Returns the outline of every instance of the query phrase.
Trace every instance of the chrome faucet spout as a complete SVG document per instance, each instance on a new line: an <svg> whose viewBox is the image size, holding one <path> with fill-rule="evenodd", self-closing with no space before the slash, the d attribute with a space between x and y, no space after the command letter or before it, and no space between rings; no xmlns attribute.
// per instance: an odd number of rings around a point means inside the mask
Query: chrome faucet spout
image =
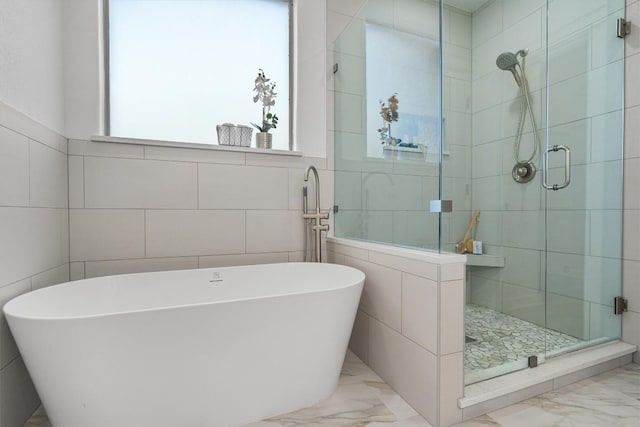
<svg viewBox="0 0 640 427"><path fill-rule="evenodd" d="M306 168L304 180L306 183L309 179L309 172L312 171L315 179L315 183L316 211L318 214L320 211L320 197L319 178L317 170L314 166L311 165Z"/></svg>

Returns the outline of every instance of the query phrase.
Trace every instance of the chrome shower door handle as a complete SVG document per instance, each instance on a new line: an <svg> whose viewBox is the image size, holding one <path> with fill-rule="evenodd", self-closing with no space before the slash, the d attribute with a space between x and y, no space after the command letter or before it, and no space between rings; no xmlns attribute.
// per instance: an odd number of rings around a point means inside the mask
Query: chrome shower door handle
<svg viewBox="0 0 640 427"><path fill-rule="evenodd" d="M543 157L543 187L548 190L558 191L569 186L571 179L571 152L570 147L563 145L555 145L552 147L547 149ZM548 157L550 152L556 152L559 151L564 151L565 155L565 173L564 182L561 184L556 184L548 185L547 181L548 171Z"/></svg>

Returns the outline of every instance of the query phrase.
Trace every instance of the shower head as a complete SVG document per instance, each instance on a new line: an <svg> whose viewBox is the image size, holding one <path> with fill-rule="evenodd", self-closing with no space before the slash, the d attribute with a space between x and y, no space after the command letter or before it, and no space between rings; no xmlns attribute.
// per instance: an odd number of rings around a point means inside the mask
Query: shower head
<svg viewBox="0 0 640 427"><path fill-rule="evenodd" d="M496 65L502 70L511 71L518 86L521 86L521 80L515 68L518 64L517 54L510 52L503 52L497 57L496 61Z"/></svg>

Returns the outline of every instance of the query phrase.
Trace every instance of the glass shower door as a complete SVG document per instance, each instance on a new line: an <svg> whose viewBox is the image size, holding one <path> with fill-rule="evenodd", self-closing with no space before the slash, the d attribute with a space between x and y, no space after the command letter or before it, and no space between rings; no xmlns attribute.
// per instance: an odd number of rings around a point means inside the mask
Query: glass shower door
<svg viewBox="0 0 640 427"><path fill-rule="evenodd" d="M613 313L614 297L621 295L621 285L624 83L624 40L616 36L616 20L625 16L625 0L549 0L547 19L548 36L547 140L542 157L547 160L543 178L547 187L544 191L546 231L544 269L546 281L546 356L549 357L621 337L621 318Z"/></svg>

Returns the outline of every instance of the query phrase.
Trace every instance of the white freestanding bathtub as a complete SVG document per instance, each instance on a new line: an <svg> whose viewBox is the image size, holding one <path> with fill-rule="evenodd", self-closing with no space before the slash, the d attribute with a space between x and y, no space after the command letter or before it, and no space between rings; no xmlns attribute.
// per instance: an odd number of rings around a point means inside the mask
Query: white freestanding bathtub
<svg viewBox="0 0 640 427"><path fill-rule="evenodd" d="M54 427L174 427L235 426L309 406L327 397L335 390L352 328L364 280L364 273L341 265L309 263L277 264L123 275L76 281L39 290L17 297L4 306L4 312L29 372Z"/></svg>

